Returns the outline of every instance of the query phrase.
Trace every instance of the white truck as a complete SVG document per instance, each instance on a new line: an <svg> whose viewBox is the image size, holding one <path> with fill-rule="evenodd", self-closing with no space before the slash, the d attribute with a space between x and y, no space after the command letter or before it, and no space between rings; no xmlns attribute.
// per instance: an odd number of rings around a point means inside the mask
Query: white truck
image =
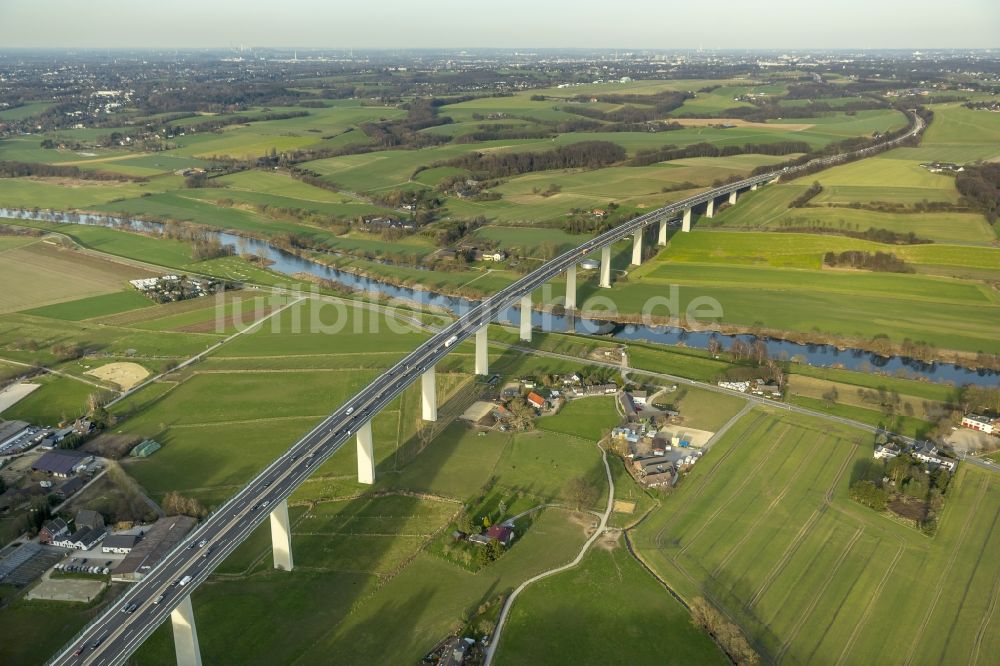
<svg viewBox="0 0 1000 666"><path fill-rule="evenodd" d="M445 348L449 347L453 344L458 341L457 335L452 335L444 344Z"/></svg>
<svg viewBox="0 0 1000 666"><path fill-rule="evenodd" d="M187 575L182 578L179 582L179 586L183 587L187 585L192 579L191 575Z"/></svg>

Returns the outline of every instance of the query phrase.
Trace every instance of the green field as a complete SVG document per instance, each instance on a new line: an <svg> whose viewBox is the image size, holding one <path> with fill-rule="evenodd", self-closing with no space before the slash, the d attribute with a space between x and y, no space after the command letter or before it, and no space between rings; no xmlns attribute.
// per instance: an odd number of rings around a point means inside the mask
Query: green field
<svg viewBox="0 0 1000 666"><path fill-rule="evenodd" d="M567 402L556 415L546 417L538 422L538 427L545 430L573 435L586 439L595 441L601 437L604 432L617 425L621 417L616 405L616 397L592 397L584 399L577 399Z"/></svg>
<svg viewBox="0 0 1000 666"><path fill-rule="evenodd" d="M105 316L152 306L154 302L131 287L127 290L95 296L23 311L26 314L64 320L77 321Z"/></svg>
<svg viewBox="0 0 1000 666"><path fill-rule="evenodd" d="M848 500L847 487L871 458L871 436L806 417L756 411L743 418L712 450L676 492L635 531L635 545L644 559L685 597L704 596L738 620L767 661L849 663L903 662L916 664L949 662L974 663L997 650L997 635L986 628L997 609L992 601L1000 575L996 561L984 556L1000 539L996 524L999 479L993 473L962 466L949 491L939 533L932 539Z"/></svg>
<svg viewBox="0 0 1000 666"><path fill-rule="evenodd" d="M543 654L545 664L619 663L626 654L628 664L724 664L729 662L707 636L692 626L688 612L664 591L659 585L631 556L617 540L608 539L590 551L579 567L534 584L518 597L508 618L496 658L498 663L533 663ZM581 624L589 629L581 632Z"/></svg>
<svg viewBox="0 0 1000 666"><path fill-rule="evenodd" d="M71 422L85 413L88 397L92 394L108 393L99 388L70 378L50 375L32 379L31 383L40 384L41 388L36 389L26 397L2 412L2 418L6 420L22 420L39 425L54 426L62 423Z"/></svg>

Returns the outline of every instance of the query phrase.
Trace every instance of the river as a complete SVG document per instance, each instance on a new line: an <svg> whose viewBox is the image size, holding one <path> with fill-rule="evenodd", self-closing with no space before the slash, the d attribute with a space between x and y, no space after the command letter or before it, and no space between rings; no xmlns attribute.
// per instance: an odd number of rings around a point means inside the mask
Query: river
<svg viewBox="0 0 1000 666"><path fill-rule="evenodd" d="M929 363L902 356L882 356L860 349L840 349L831 345L802 344L790 341L763 337L770 357L821 367L835 367L959 385L970 384L993 386L1000 384L1000 371L976 370L949 363ZM418 288L404 287L338 270L316 261L290 253L265 241L222 232L205 231L207 235L217 238L220 243L259 255L269 261L271 270L290 276L301 273L332 281L353 289L380 294L388 298L414 302L445 309L460 315L475 305L476 301ZM725 349L737 338L749 344L759 339L751 334L728 334L688 331L678 327L635 324L618 324L602 320L563 316L547 312L533 311L532 325L544 331L581 333L606 336L611 338L706 349L714 337ZM0 208L0 218L83 224L156 233L164 227L159 223L133 219L89 214L69 214ZM510 307L499 320L516 324L520 321L520 309Z"/></svg>

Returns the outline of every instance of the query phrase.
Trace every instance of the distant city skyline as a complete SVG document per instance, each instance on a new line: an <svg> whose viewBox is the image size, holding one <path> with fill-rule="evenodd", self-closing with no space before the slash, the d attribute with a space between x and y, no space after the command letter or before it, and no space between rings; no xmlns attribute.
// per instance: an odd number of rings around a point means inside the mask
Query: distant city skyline
<svg viewBox="0 0 1000 666"><path fill-rule="evenodd" d="M0 4L0 23L6 27L2 48L191 48L248 46L302 48L484 48L759 49L867 49L1000 48L1000 4L994 0L955 0L944 5L923 0L842 0L820 4L801 0L771 0L755 5L734 0L719 0L709 3L680 3L663 0L635 0L628 2L510 0L497 6L447 0L423 3L408 0L374 0L350 5L319 0L287 0L262 2L255 0L174 0L168 4L130 0L3 0Z"/></svg>

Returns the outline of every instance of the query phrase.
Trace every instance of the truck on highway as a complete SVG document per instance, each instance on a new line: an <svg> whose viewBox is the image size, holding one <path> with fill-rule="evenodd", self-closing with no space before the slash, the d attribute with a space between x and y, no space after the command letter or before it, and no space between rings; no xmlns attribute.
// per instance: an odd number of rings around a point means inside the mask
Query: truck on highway
<svg viewBox="0 0 1000 666"><path fill-rule="evenodd" d="M452 335L444 344L445 348L449 347L453 344L458 341L457 335Z"/></svg>
<svg viewBox="0 0 1000 666"><path fill-rule="evenodd" d="M187 585L192 579L191 575L186 575L180 580L178 584L182 587Z"/></svg>

